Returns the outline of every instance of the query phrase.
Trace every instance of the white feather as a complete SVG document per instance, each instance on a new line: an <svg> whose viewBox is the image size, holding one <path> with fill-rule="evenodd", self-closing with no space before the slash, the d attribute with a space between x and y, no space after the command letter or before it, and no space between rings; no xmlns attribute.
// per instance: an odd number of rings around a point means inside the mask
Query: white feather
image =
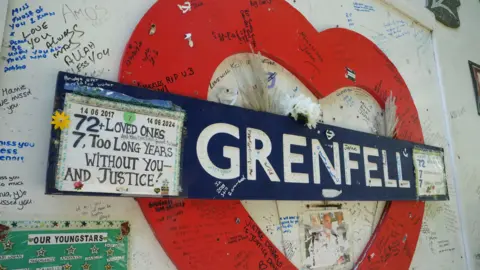
<svg viewBox="0 0 480 270"><path fill-rule="evenodd" d="M396 134L396 129L398 122L398 118L396 114L397 107L395 103L397 98L393 97L393 93L391 92L389 97L386 99L385 104L385 111L384 115L385 127L385 136L394 138Z"/></svg>
<svg viewBox="0 0 480 270"><path fill-rule="evenodd" d="M246 108L258 111L266 112L283 115L287 115L286 100L289 97L276 87L268 89L268 79L266 75L267 73L262 65L262 56L260 52L256 54L249 54L248 56L250 64L242 65L240 67L233 69L233 73L237 82L238 87L242 102L243 107ZM254 78L252 83L248 77Z"/></svg>

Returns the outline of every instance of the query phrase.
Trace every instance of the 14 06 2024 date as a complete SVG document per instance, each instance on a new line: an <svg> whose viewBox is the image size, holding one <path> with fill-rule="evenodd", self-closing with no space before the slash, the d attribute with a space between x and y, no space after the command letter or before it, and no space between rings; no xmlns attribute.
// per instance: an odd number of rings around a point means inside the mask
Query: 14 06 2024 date
<svg viewBox="0 0 480 270"><path fill-rule="evenodd" d="M170 127L174 127L176 126L174 121L165 120L161 119L157 119L147 118L147 122L150 124L161 126Z"/></svg>

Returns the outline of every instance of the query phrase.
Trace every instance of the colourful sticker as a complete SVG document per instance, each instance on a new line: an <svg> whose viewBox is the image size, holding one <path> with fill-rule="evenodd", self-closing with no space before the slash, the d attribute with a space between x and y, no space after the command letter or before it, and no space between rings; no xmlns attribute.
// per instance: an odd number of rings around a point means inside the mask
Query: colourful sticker
<svg viewBox="0 0 480 270"><path fill-rule="evenodd" d="M52 115L52 120L51 124L54 125L54 130L58 129L62 130L68 128L70 123L70 120L68 115L67 115L63 112L59 113L57 110L53 116Z"/></svg>
<svg viewBox="0 0 480 270"><path fill-rule="evenodd" d="M124 112L124 119L125 123L130 124L132 124L136 119L136 114L132 112Z"/></svg>

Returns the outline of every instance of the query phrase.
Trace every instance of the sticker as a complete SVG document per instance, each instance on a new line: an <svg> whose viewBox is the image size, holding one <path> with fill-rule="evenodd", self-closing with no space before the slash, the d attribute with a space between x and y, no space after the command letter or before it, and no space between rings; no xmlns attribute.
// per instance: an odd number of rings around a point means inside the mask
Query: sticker
<svg viewBox="0 0 480 270"><path fill-rule="evenodd" d="M157 195L159 189L161 195L178 195L179 191L180 157L181 142L183 127L184 112L135 105L110 101L72 94L66 94L64 109L65 113L71 116L71 124L68 128L62 129L56 175L56 188L63 191L114 193L140 195Z"/></svg>
<svg viewBox="0 0 480 270"><path fill-rule="evenodd" d="M192 38L192 34L191 33L187 33L186 35L185 33L185 40L188 40L188 43L190 47L193 47L194 45Z"/></svg>
<svg viewBox="0 0 480 270"><path fill-rule="evenodd" d="M132 124L136 119L136 114L131 112L124 112L124 122L128 124Z"/></svg>
<svg viewBox="0 0 480 270"><path fill-rule="evenodd" d="M52 121L51 124L54 125L54 130L58 129L62 130L68 128L70 123L70 120L68 115L67 115L63 112L59 113L57 110L52 117Z"/></svg>
<svg viewBox="0 0 480 270"><path fill-rule="evenodd" d="M336 135L335 134L332 130L327 130L326 132L326 136L328 140L334 139L332 138Z"/></svg>
<svg viewBox="0 0 480 270"><path fill-rule="evenodd" d="M123 234L123 225L129 222L115 221L14 221L0 222L12 227L7 237L0 247L0 269L80 269L84 270L97 269L128 269L128 261L129 243L128 234Z"/></svg>
<svg viewBox="0 0 480 270"><path fill-rule="evenodd" d="M177 5L177 6L182 12L184 14L190 11L191 11L191 3L187 1L182 5L178 4Z"/></svg>
<svg viewBox="0 0 480 270"><path fill-rule="evenodd" d="M421 197L425 196L429 197L434 196L448 196L445 169L444 160L442 151L438 151L427 149L417 146L415 146L413 150L413 158L415 169L417 191L417 195Z"/></svg>
<svg viewBox="0 0 480 270"><path fill-rule="evenodd" d="M345 77L350 80L354 82L356 81L356 76L355 71L347 67L346 68L346 72Z"/></svg>
<svg viewBox="0 0 480 270"><path fill-rule="evenodd" d="M328 198L333 198L337 197L342 194L342 190L328 189L323 189L322 192L323 197Z"/></svg>

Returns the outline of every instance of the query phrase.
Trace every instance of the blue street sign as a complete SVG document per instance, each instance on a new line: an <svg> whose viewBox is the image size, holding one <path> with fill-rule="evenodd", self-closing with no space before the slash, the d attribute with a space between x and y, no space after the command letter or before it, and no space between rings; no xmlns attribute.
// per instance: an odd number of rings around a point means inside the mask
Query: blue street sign
<svg viewBox="0 0 480 270"><path fill-rule="evenodd" d="M52 138L49 161L47 193L53 194L148 196L175 196L203 199L306 200L448 200L442 149L322 124L315 129L310 129L288 117L255 111L121 84L113 82L60 72L58 77L54 112L62 112L69 116L70 125L61 130L52 126Z"/></svg>

